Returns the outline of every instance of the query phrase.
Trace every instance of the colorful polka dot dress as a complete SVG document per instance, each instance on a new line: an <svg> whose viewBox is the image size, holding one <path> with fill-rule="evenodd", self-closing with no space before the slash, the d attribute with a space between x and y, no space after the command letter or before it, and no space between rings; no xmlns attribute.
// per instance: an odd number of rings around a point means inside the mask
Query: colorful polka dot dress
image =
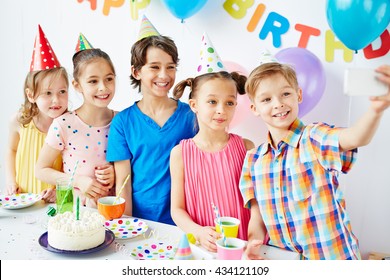
<svg viewBox="0 0 390 280"><path fill-rule="evenodd" d="M54 120L48 132L46 139L46 143L53 148L62 151L63 163L63 171L66 173L71 174L77 160L80 160L75 174L94 177L95 171L95 167L104 165L108 163L106 160L106 150L108 139L109 124L103 127L94 127L85 123L79 118L75 112L68 112Z"/></svg>

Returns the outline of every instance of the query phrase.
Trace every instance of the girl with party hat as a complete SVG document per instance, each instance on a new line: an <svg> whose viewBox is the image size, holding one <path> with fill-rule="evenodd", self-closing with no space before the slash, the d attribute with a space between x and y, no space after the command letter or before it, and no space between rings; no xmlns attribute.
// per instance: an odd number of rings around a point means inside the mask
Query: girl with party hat
<svg viewBox="0 0 390 280"><path fill-rule="evenodd" d="M35 41L30 70L25 79L24 86L24 96L25 100L19 111L12 118L9 129L9 145L7 151L7 158L6 163L7 169L6 178L8 194L25 193L32 193L41 194L44 201L51 202L55 202L55 193L53 184L46 183L36 178L34 172L35 165L48 130L54 118L60 116L67 110L68 104L68 87L69 85L67 72L60 64L41 27L38 25L38 32ZM54 170L61 170L62 165L61 158L56 157L52 166Z"/></svg>
<svg viewBox="0 0 390 280"><path fill-rule="evenodd" d="M172 216L177 226L187 233L192 233L200 244L209 251L216 251L216 241L221 235L216 231L214 221L216 217L212 204L215 203L219 210L219 215L233 217L239 220L238 238L246 240L248 224L250 216L249 210L245 209L238 185L242 166L247 151L255 145L249 140L238 135L226 132L233 118L237 104L237 93L245 94L244 88L246 77L234 72L230 73L226 72L224 66L211 42L205 33L202 40L201 55L196 77L184 80L176 85L173 94L175 98L180 98L187 87L190 89L189 104L192 110L196 114L199 131L192 139L183 140L171 151L170 170L172 179L171 202L171 208Z"/></svg>
<svg viewBox="0 0 390 280"><path fill-rule="evenodd" d="M81 196L83 205L96 207L97 198L114 194L114 170L112 165L106 161L106 150L109 128L115 112L107 107L115 95L115 80L116 76L113 64L109 56L103 51L92 47L81 34L79 38L84 43L78 43L73 59L73 85L76 91L82 94L84 101L82 105L74 111L68 112L60 117L55 119L50 127L46 140L36 165L36 176L41 179L53 184L60 178L73 178L75 191ZM63 173L51 167L53 162L60 153L63 159Z"/></svg>
<svg viewBox="0 0 390 280"><path fill-rule="evenodd" d="M126 207L125 214L137 217L169 224L174 224L170 213L170 197L171 183L169 169L169 159L170 151L182 139L189 138L194 135L193 125L194 121L194 115L187 104L168 97L169 91L175 83L176 69L179 60L176 44L169 38L158 34L154 27L143 19L141 27L147 27L147 32L140 30L140 38L131 48L131 82L142 94L142 99L120 113L114 118L110 131L108 144L107 159L114 162L117 186L122 185L127 175L132 175L121 195L126 199Z"/></svg>

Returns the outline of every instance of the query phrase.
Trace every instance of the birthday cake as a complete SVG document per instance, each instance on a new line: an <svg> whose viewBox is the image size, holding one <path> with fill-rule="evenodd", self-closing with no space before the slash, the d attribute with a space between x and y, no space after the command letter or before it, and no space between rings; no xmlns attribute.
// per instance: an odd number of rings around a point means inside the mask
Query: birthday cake
<svg viewBox="0 0 390 280"><path fill-rule="evenodd" d="M74 212L66 212L62 214L58 214L50 219L48 223L48 242L51 247L62 250L73 251L78 251L90 249L101 245L105 239L104 217L96 212L84 211L80 213L80 220L76 220Z"/></svg>

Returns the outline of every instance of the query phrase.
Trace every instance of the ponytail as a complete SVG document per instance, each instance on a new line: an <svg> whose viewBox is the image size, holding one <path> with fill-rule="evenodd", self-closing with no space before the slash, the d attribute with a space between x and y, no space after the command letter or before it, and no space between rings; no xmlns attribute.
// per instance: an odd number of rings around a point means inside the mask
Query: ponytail
<svg viewBox="0 0 390 280"><path fill-rule="evenodd" d="M190 87L190 93L189 97L191 100L192 96L192 92L193 88L192 89L194 79L192 78L187 78L187 79L180 82L174 87L173 93L173 97L177 100L179 100L182 96L186 87Z"/></svg>
<svg viewBox="0 0 390 280"><path fill-rule="evenodd" d="M246 76L242 75L237 72L232 72L230 73L232 78L235 82L237 90L237 92L241 95L245 94L245 85L247 78Z"/></svg>

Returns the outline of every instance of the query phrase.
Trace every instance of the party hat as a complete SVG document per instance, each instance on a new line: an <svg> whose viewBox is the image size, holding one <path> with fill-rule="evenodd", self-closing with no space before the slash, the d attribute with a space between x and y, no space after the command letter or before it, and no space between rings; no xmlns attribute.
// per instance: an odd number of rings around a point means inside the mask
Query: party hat
<svg viewBox="0 0 390 280"><path fill-rule="evenodd" d="M177 260L192 260L194 259L190 245L186 234L183 234L183 235L180 241L174 258Z"/></svg>
<svg viewBox="0 0 390 280"><path fill-rule="evenodd" d="M35 39L34 48L32 56L32 59L30 67L30 72L34 71L45 70L54 68L61 67L61 66L55 54L40 25L38 26L39 31Z"/></svg>
<svg viewBox="0 0 390 280"><path fill-rule="evenodd" d="M267 49L263 49L260 53L260 65L263 64L275 62L279 62Z"/></svg>
<svg viewBox="0 0 390 280"><path fill-rule="evenodd" d="M160 34L157 30L145 15L143 15L143 18L142 18L138 36L138 40L140 40L146 37L155 36L159 36Z"/></svg>
<svg viewBox="0 0 390 280"><path fill-rule="evenodd" d="M223 71L227 71L226 70L216 50L212 44L206 33L204 33L202 37L200 56L199 65L198 63L197 71L197 75L199 75L207 73Z"/></svg>
<svg viewBox="0 0 390 280"><path fill-rule="evenodd" d="M78 41L75 49L75 53L76 53L83 50L92 49L93 47L87 39L81 32L78 38Z"/></svg>

